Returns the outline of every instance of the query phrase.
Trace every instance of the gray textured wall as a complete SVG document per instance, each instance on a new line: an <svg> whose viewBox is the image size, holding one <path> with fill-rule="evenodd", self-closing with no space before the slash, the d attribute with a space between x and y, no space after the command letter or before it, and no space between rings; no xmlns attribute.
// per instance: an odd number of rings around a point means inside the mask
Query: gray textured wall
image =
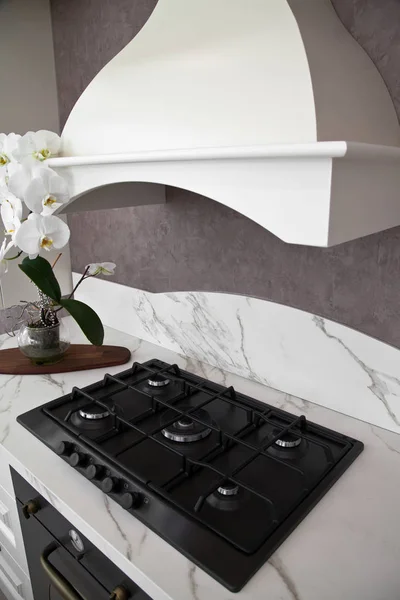
<svg viewBox="0 0 400 600"><path fill-rule="evenodd" d="M72 241L71 248L73 269L80 272L89 260L113 260L119 264L115 280L121 283L153 291L182 290L205 290L241 293L265 298L300 308L342 322L400 347L400 227L330 249L319 249L287 245L256 224L226 207L183 190L168 189L168 205L109 210L71 216ZM98 70L132 38L145 22L156 4L156 0L52 0L52 10L61 119L63 124L77 98ZM334 0L333 4L344 23L373 59L385 80L400 114L400 0Z"/></svg>

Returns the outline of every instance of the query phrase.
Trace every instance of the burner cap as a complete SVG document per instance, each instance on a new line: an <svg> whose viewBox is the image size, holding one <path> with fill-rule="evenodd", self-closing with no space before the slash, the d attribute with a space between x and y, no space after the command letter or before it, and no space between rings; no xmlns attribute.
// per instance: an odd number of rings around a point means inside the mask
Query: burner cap
<svg viewBox="0 0 400 600"><path fill-rule="evenodd" d="M218 487L217 492L222 495L225 496L235 496L239 493L239 488L235 483L231 482L227 482L222 485L222 486Z"/></svg>
<svg viewBox="0 0 400 600"><path fill-rule="evenodd" d="M250 498L250 494L245 489L230 481L226 481L207 497L206 502L215 509L226 512L234 512L245 507Z"/></svg>
<svg viewBox="0 0 400 600"><path fill-rule="evenodd" d="M294 448L298 447L301 443L302 439L298 436L296 434L290 433L285 433L279 438L275 441L275 445L276 445L282 448Z"/></svg>
<svg viewBox="0 0 400 600"><path fill-rule="evenodd" d="M194 422L190 417L186 416L182 416L176 424L180 429L192 429L194 425Z"/></svg>
<svg viewBox="0 0 400 600"><path fill-rule="evenodd" d="M92 420L99 420L107 417L111 414L107 410L100 406L94 405L89 406L79 410L79 414L83 419Z"/></svg>
<svg viewBox="0 0 400 600"><path fill-rule="evenodd" d="M153 374L148 378L147 382L149 386L157 388L164 387L168 386L170 384L170 380L166 377L162 375L158 374Z"/></svg>
<svg viewBox="0 0 400 600"><path fill-rule="evenodd" d="M195 442L205 438L211 433L212 429L208 425L212 425L212 420L209 414L204 409L198 409L192 414L195 418L200 419L204 423L199 423L195 421L189 416L183 415L176 420L173 424L168 425L162 430L162 434L168 439L175 442L186 443ZM175 410L169 410L164 415L162 421L165 422L171 420L176 412ZM188 410L194 407L186 406L179 406L183 410Z"/></svg>

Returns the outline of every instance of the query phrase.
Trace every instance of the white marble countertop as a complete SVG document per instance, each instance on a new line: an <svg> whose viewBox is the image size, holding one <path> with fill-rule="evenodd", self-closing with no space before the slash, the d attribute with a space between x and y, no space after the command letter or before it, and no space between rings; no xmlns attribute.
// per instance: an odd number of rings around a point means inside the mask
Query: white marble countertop
<svg viewBox="0 0 400 600"><path fill-rule="evenodd" d="M232 594L133 517L70 467L16 422L17 415L70 391L73 385L84 386L100 379L106 370L87 371L68 374L33 376L0 376L0 459L6 460L133 580L156 600L286 600L395 600L400 597L400 436L238 377L230 375L114 330L106 329L106 343L129 346L133 353L133 359L140 362L153 358L176 363L183 368L216 381L235 386L239 391L297 414L306 414L311 420L363 441L366 449L239 594ZM16 341L2 337L2 348L14 346ZM106 371L116 373L127 367L114 367ZM79 335L74 334L73 341L82 341Z"/></svg>

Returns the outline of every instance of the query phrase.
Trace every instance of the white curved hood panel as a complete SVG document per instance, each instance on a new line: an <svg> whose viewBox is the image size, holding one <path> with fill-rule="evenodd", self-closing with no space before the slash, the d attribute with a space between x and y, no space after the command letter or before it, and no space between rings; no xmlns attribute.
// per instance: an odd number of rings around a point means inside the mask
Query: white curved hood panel
<svg viewBox="0 0 400 600"><path fill-rule="evenodd" d="M73 110L63 133L66 152L71 155L92 154L186 148L233 146L316 141L316 119L310 73L300 33L295 19L286 1L277 0L211 0L160 0L152 16L136 38L119 53L88 86Z"/></svg>
<svg viewBox="0 0 400 600"><path fill-rule="evenodd" d="M248 216L288 242L326 246L357 237L400 223L399 189L400 131L394 107L387 90L373 63L341 24L328 0L187 0L160 0L143 30L97 75L76 103L62 133L64 158L52 159L52 165L68 178L74 197L66 211L80 210L78 198L89 191L116 182L146 182L183 187L221 202ZM147 197L141 185L140 198L131 193L131 199L120 203L103 191L98 208L162 201L162 192ZM380 210L375 195L379 191Z"/></svg>

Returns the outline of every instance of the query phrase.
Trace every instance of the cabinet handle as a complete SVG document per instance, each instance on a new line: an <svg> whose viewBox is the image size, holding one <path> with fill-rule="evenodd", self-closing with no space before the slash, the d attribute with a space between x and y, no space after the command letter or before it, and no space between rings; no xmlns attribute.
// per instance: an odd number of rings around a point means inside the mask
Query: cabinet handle
<svg viewBox="0 0 400 600"><path fill-rule="evenodd" d="M51 582L64 600L85 600L85 597L81 596L66 578L50 563L48 559L51 554L61 546L56 542L51 542L43 551L40 557L41 565Z"/></svg>
<svg viewBox="0 0 400 600"><path fill-rule="evenodd" d="M110 596L110 600L128 600L130 596L129 592L122 586L117 586L112 592Z"/></svg>
<svg viewBox="0 0 400 600"><path fill-rule="evenodd" d="M23 505L22 510L23 514L26 519L29 519L31 515L35 514L39 511L41 507L39 501L36 499L32 500L30 500L25 504Z"/></svg>

